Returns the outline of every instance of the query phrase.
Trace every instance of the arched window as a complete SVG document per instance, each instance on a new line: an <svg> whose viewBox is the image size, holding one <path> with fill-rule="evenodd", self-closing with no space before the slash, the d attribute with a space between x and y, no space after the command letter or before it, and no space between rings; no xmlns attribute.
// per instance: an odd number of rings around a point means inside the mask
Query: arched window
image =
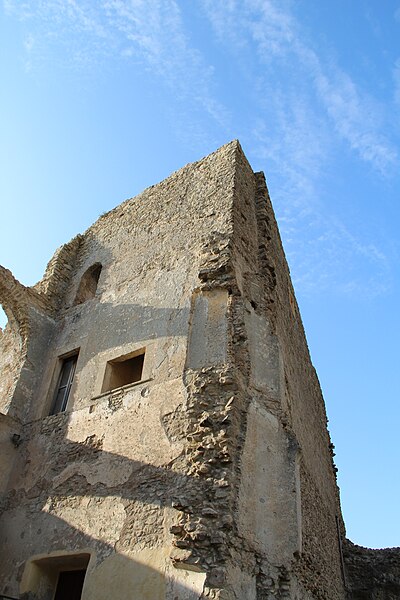
<svg viewBox="0 0 400 600"><path fill-rule="evenodd" d="M102 267L101 263L96 263L88 268L82 277L79 286L75 299L74 304L75 305L83 303L95 296L96 291Z"/></svg>

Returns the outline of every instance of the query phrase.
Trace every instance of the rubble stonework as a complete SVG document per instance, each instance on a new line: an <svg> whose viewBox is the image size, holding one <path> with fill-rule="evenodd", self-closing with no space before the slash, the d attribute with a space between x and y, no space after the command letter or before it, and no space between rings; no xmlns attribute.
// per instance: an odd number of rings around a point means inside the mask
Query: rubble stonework
<svg viewBox="0 0 400 600"><path fill-rule="evenodd" d="M399 548L371 549L358 546L346 540L344 547L344 559L346 568L347 584L349 591L349 596L355 600L397 600L400 596L400 555Z"/></svg>
<svg viewBox="0 0 400 600"><path fill-rule="evenodd" d="M87 600L139 598L143 600L286 600L393 599L384 595L397 575L397 554L365 555L345 544L345 534L323 399L311 360L263 173L253 172L236 140L196 163L187 166L101 217L93 226L57 251L40 283L29 289L21 284L5 269L0 269L0 300L10 320L0 337L1 534L0 593L27 600L53 600L60 572L86 571L81 598ZM65 357L76 356L76 367L65 410L51 415ZM139 377L126 383L127 365L137 356L142 356L143 369ZM373 562L374 570L367 596L357 583ZM122 374L122 385L105 385L111 368Z"/></svg>

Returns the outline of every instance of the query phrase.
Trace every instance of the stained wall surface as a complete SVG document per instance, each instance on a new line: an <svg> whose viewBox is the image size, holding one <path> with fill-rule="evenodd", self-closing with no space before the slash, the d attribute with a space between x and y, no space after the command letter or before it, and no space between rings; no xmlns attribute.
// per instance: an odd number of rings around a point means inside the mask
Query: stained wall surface
<svg viewBox="0 0 400 600"><path fill-rule="evenodd" d="M51 327L51 334L36 354L36 361L40 360L40 382L35 381L25 393L23 407L9 383L2 396L3 412L23 417L20 446L8 449L14 460L4 499L5 507L1 519L4 555L1 561L2 591L15 594L31 591L40 594L51 594L22 574L33 557L87 549L93 557L89 567L97 573L97 564L107 573L106 563L116 565L113 555L122 554L114 578L139 569L138 577L149 598L171 596L177 584L188 590L201 588L205 577L198 568L195 574L173 568L169 555L173 547L169 530L177 511L172 508L173 498L187 492L202 493L183 465L186 396L183 378L193 289L197 288L204 244L214 228L224 237L229 236L235 147L228 148L194 166L190 166L103 217L73 244L73 249L58 251L36 289L48 300L49 308L45 312ZM101 395L106 363L138 351L146 350L141 382ZM79 351L74 380L66 411L49 417L60 366L60 358ZM90 266L100 262L102 268L95 297L82 303L74 302L81 280ZM12 328L10 323L2 338L2 360L5 371L13 369L18 348L13 338L19 336L18 323ZM85 584L84 597L98 597L98 591L90 591L99 576L93 574ZM27 346L37 344L36 320L31 320ZM213 350L206 345L201 349L200 364L212 361ZM122 587L119 597L127 598Z"/></svg>
<svg viewBox="0 0 400 600"><path fill-rule="evenodd" d="M32 288L23 287L6 269L0 270L0 300L9 315L9 324L0 337L0 366L5 374L0 392L0 449L4 459L0 472L2 490L0 592L22 598L52 599L60 570L86 569L82 599L131 598L176 600L206 598L258 600L288 598L300 600L346 598L341 543L344 534L323 400L309 354L285 259L263 175L254 174L237 142L232 142L206 158L184 168L100 218L90 229L56 251L41 282ZM51 415L64 359L76 356L76 370L65 411ZM140 380L116 387L120 362L145 354Z"/></svg>

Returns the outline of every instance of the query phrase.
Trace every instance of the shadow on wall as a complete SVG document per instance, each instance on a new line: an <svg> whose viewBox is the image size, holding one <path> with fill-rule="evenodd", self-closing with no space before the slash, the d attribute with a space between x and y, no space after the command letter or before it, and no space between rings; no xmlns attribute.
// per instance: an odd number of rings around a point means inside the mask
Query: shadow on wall
<svg viewBox="0 0 400 600"><path fill-rule="evenodd" d="M189 305L178 307L183 292L179 287L169 292L172 297L169 304L177 302L178 306L159 307L161 290L153 290L153 301L156 306L127 302L116 305L112 302L101 302L101 292L107 290L109 270L102 268L99 284L99 294L78 304L74 303L87 270L83 272L82 278L73 277L65 294L68 300L59 320L57 305L50 303L50 296L39 292L34 288L28 288L19 283L8 270L0 266L0 301L8 318L8 324L4 331L0 331L0 368L2 375L0 382L0 411L23 422L42 416L43 412L38 414L35 407L29 408L36 396L41 384L51 377L55 359L62 354L76 348L81 348L82 366L95 369L93 357L109 353L128 344L169 337L168 344L187 333L189 314ZM123 292L129 300L138 290L134 289ZM105 261L110 260L103 248L98 248ZM86 377L89 382L97 374L92 370ZM94 396L100 392L87 389L88 396ZM166 346L159 349L166 354L172 350ZM78 362L78 375L80 367Z"/></svg>
<svg viewBox="0 0 400 600"><path fill-rule="evenodd" d="M199 598L205 579L204 573L174 568L170 556L173 548L168 528L176 522L176 508L189 511L204 491L204 483L174 471L172 464L165 467L158 467L100 450L93 435L88 443L78 443L65 439L70 415L63 413L34 424L27 441L22 438L15 464L17 476L11 479L8 492L3 499L4 511L0 521L2 544L0 574L2 585L0 593L18 596L18 583L24 600L33 599L52 600L59 570L69 570L71 554L87 553L90 557L82 596L82 600L109 600L111 594L116 600L134 597L152 600L168 598L190 599ZM103 481L111 476L113 480L108 486Z"/></svg>
<svg viewBox="0 0 400 600"><path fill-rule="evenodd" d="M20 284L7 274L5 282L16 287L14 305L8 307L10 326L14 333L14 351L23 347L18 373L11 372L11 379L19 382L8 410L8 416L1 415L2 444L7 451L4 455L12 468L2 501L0 565L0 593L30 599L49 600L53 599L59 572L71 569L87 568L75 556L87 556L89 560L82 595L82 600L123 599L135 597L152 600L175 598L193 600L201 595L206 575L194 564L190 570L174 567L170 555L174 549L170 527L176 525L178 511L188 512L206 496L204 483L183 473L180 456L161 467L103 450L101 434L88 435L84 442L76 442L67 438L72 414L62 413L22 425L11 417L19 415L43 375L43 366L48 360L43 348L54 342L54 321L40 340L42 320L49 321L45 306L32 310L31 295L36 302L37 292ZM118 344L107 337L112 332L119 345L130 337L129 328L135 322L135 339L181 335L187 327L188 309L155 308L129 304L117 307L94 300L72 307L68 313L74 324L70 336L79 335L83 318L93 324L98 319L106 324L109 332L94 331L92 345L96 352L111 348ZM111 415L120 409L112 404L109 408Z"/></svg>
<svg viewBox="0 0 400 600"><path fill-rule="evenodd" d="M13 587L9 589L5 588L5 594L10 594L23 600L53 600L56 591L60 598L71 600L125 600L129 598L137 598L141 600L162 600L169 598L184 600L198 600L203 588L205 577L204 573L173 569L168 562L168 556L163 547L143 548L129 554L116 553L115 548L111 545L75 530L66 522L47 514L40 522L55 536L59 533L68 531L69 536L73 537L78 532L80 549L73 551L62 548L63 544L59 544L60 548L45 555L41 554L30 557L19 571L21 581L19 594ZM84 577L82 592L68 587L69 581L62 580L60 573L68 573L81 571Z"/></svg>
<svg viewBox="0 0 400 600"><path fill-rule="evenodd" d="M188 326L189 310L188 306L180 308L147 306L135 303L123 303L116 306L110 303L93 300L70 309L65 314L65 321L68 325L68 338L79 340L83 336L82 330L89 331L87 344L91 346L91 350L96 353L100 353L133 341L138 342L148 339L186 335ZM134 331L134 338L131 337Z"/></svg>
<svg viewBox="0 0 400 600"><path fill-rule="evenodd" d="M80 375L81 369L91 369L90 375L86 371L86 376L89 381L98 375L98 369L102 362L118 358L121 353L121 348L146 341L165 338L165 344L159 346L160 360L172 352L181 337L187 334L189 315L189 307L179 308L159 308L130 303L118 306L93 300L84 305L76 306L66 314L63 327L67 331L56 337L53 331L53 342L48 332L35 346L29 343L26 357L20 358L20 343L18 334L13 327L7 327L4 333L0 333L0 342L3 335L2 354L0 358L0 368L3 376L0 382L0 399L4 398L0 408L6 414L23 422L43 415L44 406L37 412L43 397L38 398L37 390L48 388L57 359L66 351L80 348L82 367L78 361L76 376ZM101 392L87 388L85 393L92 397ZM99 362L93 361L93 357L99 357ZM32 400L35 400L35 406L31 406Z"/></svg>

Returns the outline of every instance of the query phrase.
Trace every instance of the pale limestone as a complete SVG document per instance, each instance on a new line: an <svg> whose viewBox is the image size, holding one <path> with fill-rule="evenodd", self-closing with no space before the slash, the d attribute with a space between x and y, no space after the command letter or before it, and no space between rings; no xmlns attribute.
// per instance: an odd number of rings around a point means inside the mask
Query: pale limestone
<svg viewBox="0 0 400 600"><path fill-rule="evenodd" d="M1 490L2 494L0 592L28 599L52 600L59 570L87 569L81 599L214 600L345 600L346 594L341 543L345 536L323 398L310 357L263 174L254 174L237 142L231 142L206 158L187 166L100 218L92 227L56 252L41 282L32 288L23 287L6 269L0 268L0 298L10 322L0 337L0 366L3 372L0 391ZM49 416L64 356L80 350L66 412ZM140 379L107 392L106 369L114 369L117 360L146 352ZM99 283L89 279L100 264Z"/></svg>

